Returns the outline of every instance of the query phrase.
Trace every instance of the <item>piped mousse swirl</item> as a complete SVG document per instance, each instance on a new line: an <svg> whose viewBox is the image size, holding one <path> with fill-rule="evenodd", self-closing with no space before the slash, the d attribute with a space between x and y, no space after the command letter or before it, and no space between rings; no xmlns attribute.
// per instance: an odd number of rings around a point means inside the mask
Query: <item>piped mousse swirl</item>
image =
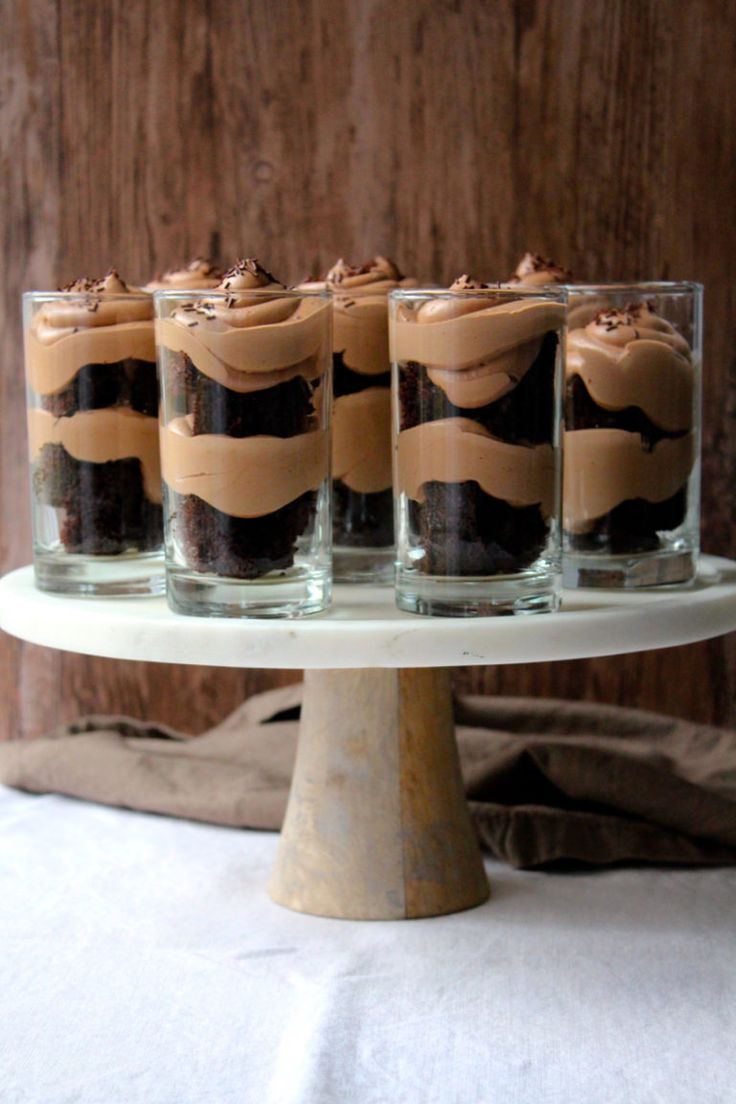
<svg viewBox="0 0 736 1104"><path fill-rule="evenodd" d="M522 297L510 300L507 296L472 295L473 290L488 290L489 285L482 285L462 275L450 288L449 292L468 292L467 296L437 297L412 310L405 305L392 330L391 358L398 363L414 361L424 365L431 381L444 392L454 405L466 409L482 407L499 399L515 388L536 359L545 334L559 329L564 323L565 308L562 303Z"/></svg>
<svg viewBox="0 0 736 1104"><path fill-rule="evenodd" d="M152 298L139 289L128 286L113 268L103 278L96 280L83 277L62 288L69 298L52 298L37 311L25 336L28 385L39 395L52 395L66 388L84 366L112 364L127 360L137 360L155 364L155 351Z"/></svg>
<svg viewBox="0 0 736 1104"><path fill-rule="evenodd" d="M695 413L695 369L689 344L666 319L660 317L648 302L635 302L622 309L600 310L590 322L569 331L567 343L567 428L565 434L565 474L564 511L566 528L572 532L585 533L596 521L626 501L637 500L660 504L685 487L695 461L694 419Z"/></svg>
<svg viewBox="0 0 736 1104"><path fill-rule="evenodd" d="M608 410L622 410L629 406L638 407L659 427L672 432L690 429L692 425L694 374L689 345L670 323L657 315L647 303L639 303L622 310L612 309L600 311L588 325L569 331L567 346L566 375L568 379L578 375L595 403Z"/></svg>
<svg viewBox="0 0 736 1104"><path fill-rule="evenodd" d="M513 274L507 282L510 286L519 285L530 287L542 287L555 284L559 285L571 282L572 274L554 261L539 254L527 251L522 257Z"/></svg>
<svg viewBox="0 0 736 1104"><path fill-rule="evenodd" d="M340 258L325 276L325 285L333 292L333 351L342 356L343 363L349 370L365 375L381 375L389 370L387 294L394 289L414 286L416 281L404 276L393 261L380 255L359 266L351 266Z"/></svg>
<svg viewBox="0 0 736 1104"><path fill-rule="evenodd" d="M321 370L316 363L322 347L325 314L331 309L329 303L316 297L278 296L287 289L251 257L239 262L225 275L215 291L223 294L179 305L170 317L156 319L156 341L170 352L185 354L199 372L229 389L243 393L269 388L300 376L307 379L315 378ZM262 293L274 291L273 298Z"/></svg>
<svg viewBox="0 0 736 1104"><path fill-rule="evenodd" d="M221 513L240 518L260 517L272 513L308 492L316 491L329 472L328 437L314 410L320 381L331 353L325 342L330 306L328 299L281 294L287 289L251 257L241 261L225 274L215 294L178 306L168 319L157 319L157 339L166 354L185 357L198 374L226 391L216 401L218 407L228 403L227 391L244 397L262 392L266 401L269 390L302 377L305 394L302 400L313 413L303 419L308 430L283 437L256 432L241 437L227 432L209 432L198 427L193 414L174 418L161 429L161 452L164 483L179 496L194 495ZM279 405L279 391L274 390L273 404Z"/></svg>
<svg viewBox="0 0 736 1104"><path fill-rule="evenodd" d="M223 272L210 261L202 257L197 257L181 267L167 270L146 284L144 290L151 292L158 290L192 290L213 289L219 285L223 277Z"/></svg>

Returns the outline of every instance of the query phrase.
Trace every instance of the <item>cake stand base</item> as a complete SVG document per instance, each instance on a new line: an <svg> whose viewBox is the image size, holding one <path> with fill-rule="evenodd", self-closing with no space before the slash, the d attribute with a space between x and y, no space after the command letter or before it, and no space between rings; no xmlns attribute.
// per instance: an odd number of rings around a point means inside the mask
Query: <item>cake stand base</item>
<svg viewBox="0 0 736 1104"><path fill-rule="evenodd" d="M315 915L354 919L397 919L435 916L474 907L486 900L490 892L465 799L454 732L449 670L444 668L412 669L379 669L306 670L298 750L288 806L270 886L271 897L280 905Z"/></svg>

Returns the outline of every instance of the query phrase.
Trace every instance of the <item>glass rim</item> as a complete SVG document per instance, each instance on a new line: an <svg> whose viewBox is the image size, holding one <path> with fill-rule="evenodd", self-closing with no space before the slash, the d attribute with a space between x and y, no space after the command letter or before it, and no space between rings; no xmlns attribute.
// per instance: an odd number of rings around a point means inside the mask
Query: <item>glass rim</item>
<svg viewBox="0 0 736 1104"><path fill-rule="evenodd" d="M650 295L661 294L682 294L703 292L703 284L695 281L624 281L607 283L583 283L567 282L563 285L570 294L610 294L630 292L637 292Z"/></svg>
<svg viewBox="0 0 736 1104"><path fill-rule="evenodd" d="M430 287L422 287L394 289L388 292L389 299L402 302L414 299L467 298L496 298L500 296L508 298L530 298L565 304L569 298L567 285L515 286L507 284L500 284L482 288L467 288L457 289Z"/></svg>
<svg viewBox="0 0 736 1104"><path fill-rule="evenodd" d="M149 294L156 301L171 301L182 300L186 301L206 299L226 299L251 297L267 299L286 298L314 298L327 299L331 298L331 293L324 289L316 289L300 290L296 288L275 289L262 287L262 288L225 290L221 288L199 289L155 289Z"/></svg>
<svg viewBox="0 0 736 1104"><path fill-rule="evenodd" d="M78 300L87 301L91 298L109 301L151 301L152 293L141 290L121 292L66 291L62 290L54 291L47 291L29 290L22 293L22 299L42 302L62 300L73 301Z"/></svg>

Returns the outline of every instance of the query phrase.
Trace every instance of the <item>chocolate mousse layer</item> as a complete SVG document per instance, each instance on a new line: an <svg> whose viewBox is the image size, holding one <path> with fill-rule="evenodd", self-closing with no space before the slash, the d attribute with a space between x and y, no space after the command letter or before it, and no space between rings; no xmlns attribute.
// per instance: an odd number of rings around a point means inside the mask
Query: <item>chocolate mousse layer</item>
<svg viewBox="0 0 736 1104"><path fill-rule="evenodd" d="M654 551L661 547L662 535L680 527L687 513L687 486L696 456L694 425L695 377L690 347L683 337L644 301L619 309L600 310L588 324L571 329L568 336L565 402L565 453L564 520L568 549L583 552L605 551L620 554Z"/></svg>
<svg viewBox="0 0 736 1104"><path fill-rule="evenodd" d="M313 520L318 490L329 471L329 439L319 412L330 350L324 346L330 303L317 297L279 296L286 289L253 259L239 262L227 273L213 295L177 305L169 317L157 320L157 339L162 350L166 417L161 433L162 466L171 525L186 566L194 571L250 580L292 566L297 542Z"/></svg>
<svg viewBox="0 0 736 1104"><path fill-rule="evenodd" d="M377 255L362 265L352 266L340 259L327 274L322 284L333 292L333 441L332 460L333 482L333 536L336 545L348 548L387 548L393 544L393 511L387 294L394 288L412 286L414 281L403 276L393 261Z"/></svg>
<svg viewBox="0 0 736 1104"><path fill-rule="evenodd" d="M62 289L69 297L51 298L36 312L26 336L26 356L29 397L28 421L34 492L39 502L59 510L59 538L66 552L107 555L156 550L162 543L162 502L157 437L158 394L151 298L137 289L129 288L114 269L100 280L80 279Z"/></svg>
<svg viewBox="0 0 736 1104"><path fill-rule="evenodd" d="M425 553L417 565L430 574L469 576L515 573L531 565L544 550L555 514L556 485L554 439L556 366L559 328L564 324L564 306L551 300L471 294L488 287L462 276L449 290L465 294L425 301L417 308L402 303L392 331L392 357L399 365L400 430L397 443L397 489L408 497L412 544Z"/></svg>

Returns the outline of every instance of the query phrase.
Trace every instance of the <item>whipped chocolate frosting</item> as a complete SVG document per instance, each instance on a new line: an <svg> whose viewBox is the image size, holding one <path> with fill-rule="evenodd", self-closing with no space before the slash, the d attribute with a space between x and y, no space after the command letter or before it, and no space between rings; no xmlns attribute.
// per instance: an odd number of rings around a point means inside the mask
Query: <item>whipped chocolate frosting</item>
<svg viewBox="0 0 736 1104"><path fill-rule="evenodd" d="M342 396L335 401L333 413L333 437L332 458L333 478L341 480L346 486L357 493L370 494L389 489L392 484L392 470L390 444L391 428L391 410L390 389L382 387L369 387L356 393Z"/></svg>
<svg viewBox="0 0 736 1104"><path fill-rule="evenodd" d="M545 518L553 515L555 502L555 470L554 449L548 443L531 447L509 444L495 438L483 427L471 419L456 417L423 423L399 433L397 447L397 490L418 502L424 501L424 484L433 481L448 483L477 482L484 492L515 506L540 505Z"/></svg>
<svg viewBox="0 0 736 1104"><path fill-rule="evenodd" d="M219 285L223 277L223 273L207 259L198 257L181 267L168 270L145 285L144 290L151 292L158 290L197 290L214 288Z"/></svg>
<svg viewBox="0 0 736 1104"><path fill-rule="evenodd" d="M278 510L308 491L317 490L329 471L329 439L326 431L318 430L292 437L253 436L242 438L210 434L192 435L189 417L180 417L161 428L160 438L163 479L169 488L181 496L195 495L223 513L238 517L260 517Z"/></svg>
<svg viewBox="0 0 736 1104"><path fill-rule="evenodd" d="M153 503L161 503L162 497L157 419L126 408L115 407L76 412L71 417L58 418L53 414L40 409L27 410L30 458L33 464L45 445L60 445L76 460L99 464L136 457L141 463L146 497Z"/></svg>
<svg viewBox="0 0 736 1104"><path fill-rule="evenodd" d="M392 326L391 357L396 363L414 361L424 365L432 382L443 390L451 402L463 408L476 408L497 400L514 388L535 360L545 333L559 329L565 322L565 304L526 298L511 300L506 297L472 296L472 290L489 288L464 276L451 285L450 291L469 291L467 296L437 297L425 302L415 312L405 310Z"/></svg>
<svg viewBox="0 0 736 1104"><path fill-rule="evenodd" d="M695 460L695 438L692 432L676 438L663 438L648 452L642 445L639 435L618 429L599 428L569 431L564 434L564 485L563 508L565 529L574 533L584 533L600 518L625 501L638 498L653 503L663 502L671 497L686 483Z"/></svg>
<svg viewBox="0 0 736 1104"><path fill-rule="evenodd" d="M67 386L84 365L114 363L129 358L155 362L152 298L139 289L130 287L122 280L114 268L98 281L82 277L62 289L70 298L51 299L37 310L26 334L26 359L29 384L39 394L53 394Z"/></svg>
<svg viewBox="0 0 736 1104"><path fill-rule="evenodd" d="M670 323L660 317L645 303L639 303L622 310L603 310L584 327L570 331L568 335L566 371L567 377L580 376L593 400L604 409L621 410L629 406L638 407L658 426L669 432L690 429L693 418L694 371L688 344Z"/></svg>
<svg viewBox="0 0 736 1104"><path fill-rule="evenodd" d="M513 275L507 282L511 285L538 286L569 283L572 278L571 273L558 265L552 260L531 252L526 252L521 259Z"/></svg>
<svg viewBox="0 0 736 1104"><path fill-rule="evenodd" d="M324 286L333 291L333 350L342 355L344 364L352 370L365 375L383 374L389 370L388 349L388 319L387 298L388 292L397 288L415 286L416 280L403 276L393 261L381 256L377 256L360 266L351 266L340 258L325 276Z"/></svg>
<svg viewBox="0 0 736 1104"><path fill-rule="evenodd" d="M216 291L226 293L181 305L168 319L156 319L156 335L160 343L171 351L185 353L200 372L232 390L243 392L264 389L301 375L311 379L321 374L315 359L321 354L326 312L330 310L329 302L316 298L292 296L278 297L286 289L253 258L239 262L225 275ZM274 291L274 297L261 294L270 290Z"/></svg>

